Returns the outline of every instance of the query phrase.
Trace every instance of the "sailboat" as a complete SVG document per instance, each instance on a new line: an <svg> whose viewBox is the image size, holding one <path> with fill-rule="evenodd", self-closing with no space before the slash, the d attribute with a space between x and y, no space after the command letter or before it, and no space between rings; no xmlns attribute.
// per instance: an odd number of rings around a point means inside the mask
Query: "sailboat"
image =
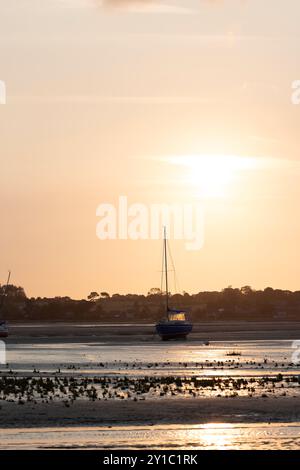
<svg viewBox="0 0 300 470"><path fill-rule="evenodd" d="M166 229L164 226L163 258L164 262L165 281L166 293L166 313L165 317L156 324L156 330L158 334L162 340L177 339L185 339L192 330L193 325L189 319L186 311L170 308L169 301L168 278L168 263L167 242L167 238Z"/></svg>
<svg viewBox="0 0 300 470"><path fill-rule="evenodd" d="M0 338L7 337L9 332L8 329L8 325L7 321L3 320L0 319ZM7 287L8 287L10 279L11 273L9 270L6 286L1 298L0 303L0 314L4 304L4 300L6 296Z"/></svg>

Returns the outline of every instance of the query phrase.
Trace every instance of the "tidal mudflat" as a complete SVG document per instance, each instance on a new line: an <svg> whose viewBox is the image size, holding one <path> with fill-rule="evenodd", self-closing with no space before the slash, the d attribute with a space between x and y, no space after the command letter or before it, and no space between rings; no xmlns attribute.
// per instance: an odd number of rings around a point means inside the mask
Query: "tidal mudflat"
<svg viewBox="0 0 300 470"><path fill-rule="evenodd" d="M142 448L159 444L163 448L169 448L172 434L180 447L235 448L267 448L267 441L272 448L292 448L299 445L300 401L300 366L293 362L293 339L275 339L232 341L212 341L208 344L197 340L182 342L161 342L156 338L151 341L118 341L100 338L45 337L25 335L8 338L7 344L7 365L0 366L0 433L3 446L21 448L67 447L108 448ZM83 431L90 428L94 430L93 439L91 431Z"/></svg>

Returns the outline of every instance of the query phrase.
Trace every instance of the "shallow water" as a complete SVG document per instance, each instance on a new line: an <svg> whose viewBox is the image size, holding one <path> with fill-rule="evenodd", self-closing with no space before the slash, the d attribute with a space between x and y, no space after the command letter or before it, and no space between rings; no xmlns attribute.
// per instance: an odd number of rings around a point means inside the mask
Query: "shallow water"
<svg viewBox="0 0 300 470"><path fill-rule="evenodd" d="M74 343L69 340L59 343L50 340L44 341L39 338L29 343L8 343L7 348L7 360L11 369L20 372L32 372L34 368L47 372L53 372L59 369L67 371L74 366L78 372L88 374L96 374L123 373L136 375L149 374L162 375L166 374L203 375L252 375L277 374L281 372L298 373L299 365L291 365L293 352L292 341L281 340L214 342L209 345L201 343L175 342L165 343L161 342L145 343L115 344L96 342L78 342ZM0 371L8 370L4 365L0 366ZM233 351L237 355L231 355Z"/></svg>
<svg viewBox="0 0 300 470"><path fill-rule="evenodd" d="M30 343L21 341L7 344L7 358L9 366L0 366L3 376L11 369L19 374L32 376L33 369L37 369L37 375L49 372L54 375L59 369L63 375L68 374L98 376L121 375L132 376L155 376L174 375L187 376L191 375L204 376L275 376L280 372L289 375L300 375L299 365L291 365L293 351L292 341L279 340L212 342L209 346L199 342L175 342L165 343L156 341L144 343L140 342L121 344L94 342L73 342L70 338L63 339L58 344L56 340L36 338ZM96 427L0 429L0 448L8 449L57 448L118 449L246 449L298 449L300 445L300 423L277 423L243 424L244 417L240 415L241 424L172 425L100 428ZM299 387L297 382L284 389L284 393L295 395ZM209 390L206 394L212 397L214 392ZM263 390L259 389L260 395Z"/></svg>
<svg viewBox="0 0 300 470"><path fill-rule="evenodd" d="M82 449L205 449L278 449L286 450L299 449L300 443L300 423L282 423L270 424L266 423L254 424L239 424L211 423L206 425L170 426L153 426L100 428L96 427L23 429L0 430L0 449L53 449L57 448Z"/></svg>

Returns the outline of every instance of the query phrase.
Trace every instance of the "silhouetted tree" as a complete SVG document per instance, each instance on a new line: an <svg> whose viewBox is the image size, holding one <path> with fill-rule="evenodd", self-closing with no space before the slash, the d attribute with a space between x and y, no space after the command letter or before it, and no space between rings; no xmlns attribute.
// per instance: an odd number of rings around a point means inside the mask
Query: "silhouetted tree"
<svg viewBox="0 0 300 470"><path fill-rule="evenodd" d="M110 297L109 293L105 292L101 292L100 295L101 298L110 298Z"/></svg>
<svg viewBox="0 0 300 470"><path fill-rule="evenodd" d="M87 299L90 301L93 301L97 299L98 297L99 299L99 294L97 292L93 291L88 295Z"/></svg>
<svg viewBox="0 0 300 470"><path fill-rule="evenodd" d="M162 293L161 289L156 287L152 288L151 288L148 293L147 295L149 296L154 295L161 295Z"/></svg>

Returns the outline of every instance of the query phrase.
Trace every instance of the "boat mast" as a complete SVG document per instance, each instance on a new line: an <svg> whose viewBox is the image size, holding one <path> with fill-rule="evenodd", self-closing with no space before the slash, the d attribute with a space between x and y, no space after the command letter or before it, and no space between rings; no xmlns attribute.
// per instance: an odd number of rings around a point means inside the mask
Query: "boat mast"
<svg viewBox="0 0 300 470"><path fill-rule="evenodd" d="M164 255L165 269L165 273L166 291L166 308L168 314L169 308L169 300L168 281L168 273L167 254L167 242L166 227L164 227Z"/></svg>

